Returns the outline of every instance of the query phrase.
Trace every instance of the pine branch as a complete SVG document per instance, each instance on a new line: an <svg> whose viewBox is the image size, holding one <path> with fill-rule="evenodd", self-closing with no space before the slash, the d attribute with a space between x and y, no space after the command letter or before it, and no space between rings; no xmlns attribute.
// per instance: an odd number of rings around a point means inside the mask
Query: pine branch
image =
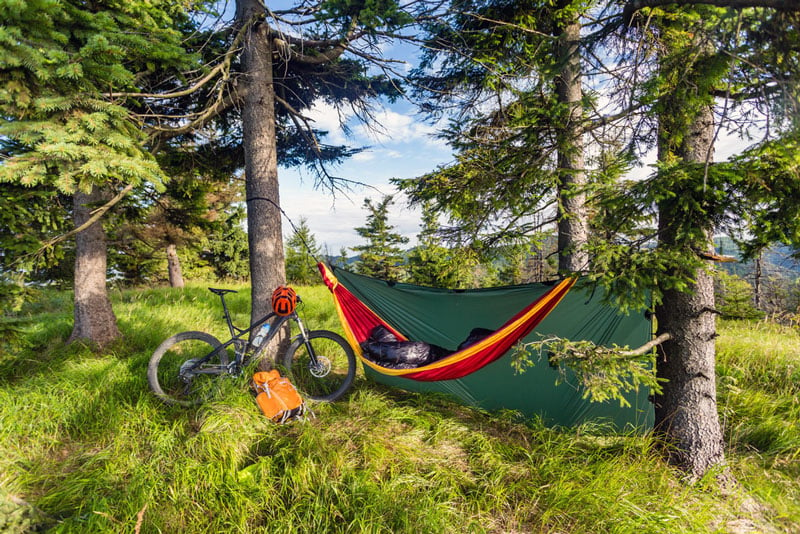
<svg viewBox="0 0 800 534"><path fill-rule="evenodd" d="M626 3L622 13L622 18L625 23L629 24L636 13L642 9L674 5L681 7L699 5L709 5L717 7L738 9L759 7L773 9L781 11L800 11L800 0L633 0Z"/></svg>
<svg viewBox="0 0 800 534"><path fill-rule="evenodd" d="M235 87L235 91L226 95L222 93L223 85L214 103L201 112L192 115L194 118L188 122L179 126L172 127L156 125L145 127L150 133L150 137L159 141L170 139L174 137L188 133L201 127L217 115L235 105L243 100L246 94L247 88L241 89ZM175 119L176 117L163 116L166 119Z"/></svg>
<svg viewBox="0 0 800 534"><path fill-rule="evenodd" d="M669 340L672 339L672 335L669 333L664 333L650 341L635 349L627 351L623 351L619 354L627 356L638 356L642 355L646 353L656 346Z"/></svg>
<svg viewBox="0 0 800 534"><path fill-rule="evenodd" d="M353 16L348 30L343 38L332 40L315 40L305 39L269 30L271 35L274 34L273 43L290 61L294 61L308 65L320 65L331 62L341 56L348 48L350 42L366 35L366 31L355 32L358 22L357 18ZM316 55L310 55L298 52L296 48L305 49L313 49L330 48Z"/></svg>
<svg viewBox="0 0 800 534"><path fill-rule="evenodd" d="M277 102L283 105L289 113L289 115L295 126L307 142L312 146L314 151L318 158L321 154L321 149L317 137L314 133L308 118L304 116L293 108L289 103L276 93L274 96ZM302 120L303 125L299 124Z"/></svg>
<svg viewBox="0 0 800 534"><path fill-rule="evenodd" d="M236 53L240 50L242 41L244 37L257 18L253 18L245 24L239 31L223 57L222 61L191 86L182 90L169 93L112 92L108 96L112 98L122 98L126 97L135 98L144 98L164 100L183 97L192 94L200 89L220 73L223 73L222 81L229 79L229 71L231 62Z"/></svg>
<svg viewBox="0 0 800 534"><path fill-rule="evenodd" d="M538 360L546 359L550 365L558 366L561 375L560 382L567 379L565 368L570 369L584 390L582 398L589 398L591 402L604 402L608 400L618 400L621 406L631 406L624 394L638 390L641 386L652 389L656 393L661 393L661 380L656 377L651 355L646 354L659 344L671 338L671 334L665 333L636 349L629 350L615 345L611 347L600 347L589 341L574 341L554 336L543 338L539 341L517 345L517 350L512 360L512 366L519 374L535 363L534 357Z"/></svg>

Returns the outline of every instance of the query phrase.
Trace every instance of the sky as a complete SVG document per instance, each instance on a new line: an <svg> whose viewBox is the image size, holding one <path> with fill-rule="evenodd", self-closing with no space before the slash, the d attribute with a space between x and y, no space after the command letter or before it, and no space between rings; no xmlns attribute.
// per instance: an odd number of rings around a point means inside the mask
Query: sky
<svg viewBox="0 0 800 534"><path fill-rule="evenodd" d="M310 172L294 168L279 168L281 206L296 225L303 216L323 252L337 256L342 248L366 243L354 229L365 224L367 213L363 206L365 197L376 200L387 194L395 195L395 203L390 207L389 222L397 231L410 239L409 246L413 246L420 229L420 210L410 208L406 198L399 194L390 182L391 178L410 178L420 176L453 160L452 152L443 140L436 138L436 127L425 122L409 102L398 102L378 109L376 116L382 131L372 131L354 119L349 122L350 136L345 135L339 124L338 112L328 104L317 105L308 115L314 122L315 127L330 132L323 142L367 148L340 165L331 168L331 174L350 180L366 184L370 187L354 187L352 191L333 195L326 188L315 188L315 178ZM284 235L288 237L292 227L284 220Z"/></svg>

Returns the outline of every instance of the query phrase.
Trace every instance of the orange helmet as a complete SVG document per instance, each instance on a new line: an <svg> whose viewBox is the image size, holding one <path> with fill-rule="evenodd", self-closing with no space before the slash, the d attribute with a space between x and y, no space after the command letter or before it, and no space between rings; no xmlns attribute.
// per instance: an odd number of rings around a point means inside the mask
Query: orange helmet
<svg viewBox="0 0 800 534"><path fill-rule="evenodd" d="M279 286L274 291L271 299L273 311L278 315L283 316L287 316L294 312L297 302L297 296L295 291L291 287L285 286Z"/></svg>

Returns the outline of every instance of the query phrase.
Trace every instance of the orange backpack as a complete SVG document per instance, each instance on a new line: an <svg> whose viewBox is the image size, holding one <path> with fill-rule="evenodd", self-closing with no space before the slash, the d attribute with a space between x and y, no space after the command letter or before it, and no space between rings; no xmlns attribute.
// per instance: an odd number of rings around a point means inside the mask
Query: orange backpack
<svg viewBox="0 0 800 534"><path fill-rule="evenodd" d="M282 377L277 370L256 372L253 376L253 386L256 391L256 401L265 416L277 423L283 423L295 418L301 418L306 410L304 401L288 378Z"/></svg>

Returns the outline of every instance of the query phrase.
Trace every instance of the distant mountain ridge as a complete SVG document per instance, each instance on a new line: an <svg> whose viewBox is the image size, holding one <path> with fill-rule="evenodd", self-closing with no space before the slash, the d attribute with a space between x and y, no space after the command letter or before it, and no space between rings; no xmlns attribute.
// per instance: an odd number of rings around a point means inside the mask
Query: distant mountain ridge
<svg viewBox="0 0 800 534"><path fill-rule="evenodd" d="M785 245L774 245L763 252L762 257L762 273L766 275L778 275L792 279L800 277L800 260L794 257L795 250ZM735 257L739 262L720 264L727 272L741 276L747 276L755 270L755 260L743 261L741 251L733 240L726 236L719 236L714 238L716 252L721 255Z"/></svg>

